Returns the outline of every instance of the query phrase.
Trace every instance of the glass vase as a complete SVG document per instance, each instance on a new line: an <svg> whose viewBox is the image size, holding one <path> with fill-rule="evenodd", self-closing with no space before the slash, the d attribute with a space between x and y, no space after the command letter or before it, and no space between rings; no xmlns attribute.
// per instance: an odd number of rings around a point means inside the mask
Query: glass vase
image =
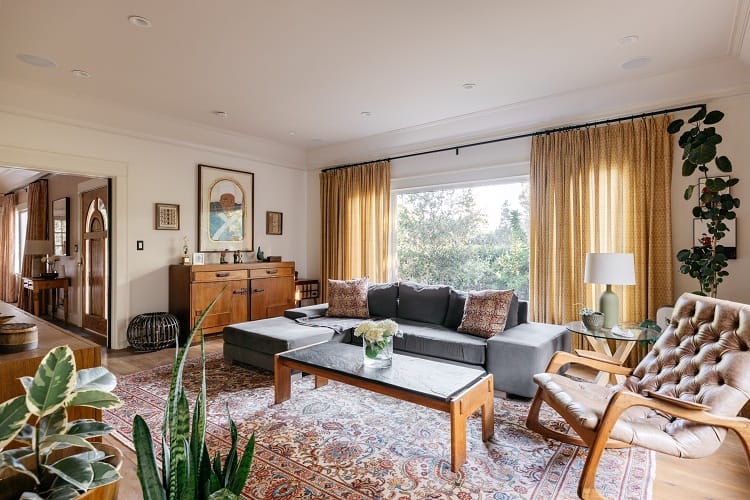
<svg viewBox="0 0 750 500"><path fill-rule="evenodd" d="M363 355L364 363L365 367L384 368L390 367L392 363L393 347L392 336L388 336L381 341L375 342L371 342L366 339L363 339Z"/></svg>

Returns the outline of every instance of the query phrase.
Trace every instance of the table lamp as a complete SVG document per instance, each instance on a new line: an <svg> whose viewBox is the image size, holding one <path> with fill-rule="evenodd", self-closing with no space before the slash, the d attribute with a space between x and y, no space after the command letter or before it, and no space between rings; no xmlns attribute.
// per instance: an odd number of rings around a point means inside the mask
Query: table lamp
<svg viewBox="0 0 750 500"><path fill-rule="evenodd" d="M634 256L630 253L586 253L584 282L594 284L605 284L606 288L599 299L599 309L604 315L604 328L611 328L617 324L619 316L619 303L617 295L612 290L612 285L635 285Z"/></svg>
<svg viewBox="0 0 750 500"><path fill-rule="evenodd" d="M37 277L41 276L43 267L42 265L41 256L47 255L53 252L52 240L26 240L24 248L24 254L27 255L32 256L32 262L31 277Z"/></svg>

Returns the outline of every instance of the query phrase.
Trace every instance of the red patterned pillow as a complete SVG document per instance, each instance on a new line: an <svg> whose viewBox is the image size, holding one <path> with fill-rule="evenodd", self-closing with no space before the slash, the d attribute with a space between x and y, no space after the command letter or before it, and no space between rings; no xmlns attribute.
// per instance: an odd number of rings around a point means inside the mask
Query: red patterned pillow
<svg viewBox="0 0 750 500"><path fill-rule="evenodd" d="M368 293L368 289L369 279L366 277L352 280L328 280L328 305L327 316L347 317L358 318L369 318Z"/></svg>
<svg viewBox="0 0 750 500"><path fill-rule="evenodd" d="M473 291L468 292L461 324L456 331L482 337L489 338L503 331L505 327L507 317L514 291L515 290L495 290Z"/></svg>

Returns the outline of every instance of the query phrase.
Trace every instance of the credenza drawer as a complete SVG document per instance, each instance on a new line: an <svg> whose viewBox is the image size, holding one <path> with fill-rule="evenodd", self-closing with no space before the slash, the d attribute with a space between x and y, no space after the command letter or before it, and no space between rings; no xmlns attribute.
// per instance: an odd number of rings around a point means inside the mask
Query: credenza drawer
<svg viewBox="0 0 750 500"><path fill-rule="evenodd" d="M227 270L225 271L197 271L193 273L193 282L210 282L230 280L247 279L248 275L247 270Z"/></svg>
<svg viewBox="0 0 750 500"><path fill-rule="evenodd" d="M273 277L283 276L285 277L292 276L293 272L292 267L273 267L275 268L255 269L250 269L250 278L255 279Z"/></svg>

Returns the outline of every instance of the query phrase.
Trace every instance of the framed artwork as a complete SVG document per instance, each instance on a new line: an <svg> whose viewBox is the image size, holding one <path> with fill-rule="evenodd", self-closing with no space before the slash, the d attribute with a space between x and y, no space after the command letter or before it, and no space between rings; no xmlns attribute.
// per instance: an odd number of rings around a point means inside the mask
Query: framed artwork
<svg viewBox="0 0 750 500"><path fill-rule="evenodd" d="M204 265L205 263L205 257L203 253L193 253L193 265Z"/></svg>
<svg viewBox="0 0 750 500"><path fill-rule="evenodd" d="M200 252L243 251L253 251L253 227L254 173L245 172L203 165L198 165L199 183L199 248Z"/></svg>
<svg viewBox="0 0 750 500"><path fill-rule="evenodd" d="M726 232L726 236L718 242L724 247L724 253L727 259L736 259L737 253L736 243L737 239L737 232L736 223L737 219L733 219L724 221L729 230ZM704 219L696 218L693 221L693 246L706 246L711 244L710 234L708 232L708 221Z"/></svg>
<svg viewBox="0 0 750 500"><path fill-rule="evenodd" d="M155 203L155 229L160 230L179 230L180 226L179 215L179 205L175 204Z"/></svg>
<svg viewBox="0 0 750 500"><path fill-rule="evenodd" d="M69 246L70 226L69 222L70 202L69 196L52 201L53 234L54 256L65 256L69 255Z"/></svg>
<svg viewBox="0 0 750 500"><path fill-rule="evenodd" d="M266 214L266 234L273 235L281 235L283 228L283 213L279 212L267 211Z"/></svg>

